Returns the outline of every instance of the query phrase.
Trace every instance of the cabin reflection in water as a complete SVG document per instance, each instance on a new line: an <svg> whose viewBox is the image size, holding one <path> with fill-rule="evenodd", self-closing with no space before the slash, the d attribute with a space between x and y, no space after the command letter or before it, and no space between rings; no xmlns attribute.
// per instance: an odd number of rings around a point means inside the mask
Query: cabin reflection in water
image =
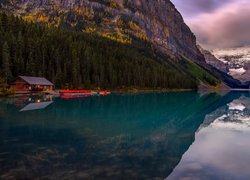
<svg viewBox="0 0 250 180"><path fill-rule="evenodd" d="M43 109L47 107L53 103L53 100L52 96L43 96L41 97L29 97L28 100L29 103L24 107L20 110L20 112L29 111Z"/></svg>

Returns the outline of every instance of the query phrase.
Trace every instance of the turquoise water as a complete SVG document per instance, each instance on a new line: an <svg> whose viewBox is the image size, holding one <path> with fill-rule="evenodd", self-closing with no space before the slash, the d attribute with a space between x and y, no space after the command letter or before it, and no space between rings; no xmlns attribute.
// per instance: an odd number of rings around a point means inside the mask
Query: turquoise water
<svg viewBox="0 0 250 180"><path fill-rule="evenodd" d="M219 179L224 178L231 179L249 179L250 147L250 92L232 92L221 94L201 94L194 92L172 92L170 93L113 94L109 96L98 96L66 100L53 97L24 97L0 99L0 179L32 179L36 178L47 179L169 179L191 178L204 177L200 179Z"/></svg>

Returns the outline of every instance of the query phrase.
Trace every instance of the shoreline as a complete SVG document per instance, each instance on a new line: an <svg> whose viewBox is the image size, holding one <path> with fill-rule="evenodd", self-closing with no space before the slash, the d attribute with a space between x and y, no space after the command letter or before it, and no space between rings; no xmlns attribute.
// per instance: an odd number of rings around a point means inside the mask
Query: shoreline
<svg viewBox="0 0 250 180"><path fill-rule="evenodd" d="M139 89L133 88L135 89L108 89L107 91L111 92L112 93L155 93L153 92L157 93L180 92L189 92L193 91L200 92L220 92L229 91L233 91L238 92L236 91L243 92L250 92L250 89L221 89L217 90L209 89ZM9 97L16 97L23 96L28 95L26 96L33 95L51 95L58 96L60 90L58 89L51 92L16 92L15 94L9 95L1 95L0 93L0 98ZM101 91L99 90L92 90L95 91Z"/></svg>
<svg viewBox="0 0 250 180"><path fill-rule="evenodd" d="M144 93L157 92L183 92L198 91L195 89L114 89L112 90L107 90L110 91L112 93L141 93L146 92Z"/></svg>

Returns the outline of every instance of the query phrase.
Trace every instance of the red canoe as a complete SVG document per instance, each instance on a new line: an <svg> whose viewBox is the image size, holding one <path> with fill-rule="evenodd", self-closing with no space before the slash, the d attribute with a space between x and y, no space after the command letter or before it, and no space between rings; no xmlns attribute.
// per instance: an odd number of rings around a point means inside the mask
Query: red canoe
<svg viewBox="0 0 250 180"><path fill-rule="evenodd" d="M99 95L97 94L104 96L106 96L110 94L110 92L106 91L94 92L96 91L88 90L61 90L60 92L59 90L60 96L61 98L66 99L77 98L86 97L94 95Z"/></svg>
<svg viewBox="0 0 250 180"><path fill-rule="evenodd" d="M94 95L94 94L95 93L90 90L61 90L60 92L59 90L60 96L63 99L81 98L86 97Z"/></svg>
<svg viewBox="0 0 250 180"><path fill-rule="evenodd" d="M93 91L89 90L62 90L58 92L61 94L65 94L78 93L90 93Z"/></svg>

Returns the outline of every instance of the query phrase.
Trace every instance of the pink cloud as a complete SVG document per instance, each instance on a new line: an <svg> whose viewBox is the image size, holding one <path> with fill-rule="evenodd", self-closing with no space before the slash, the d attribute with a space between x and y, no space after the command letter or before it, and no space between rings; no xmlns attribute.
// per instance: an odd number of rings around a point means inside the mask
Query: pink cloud
<svg viewBox="0 0 250 180"><path fill-rule="evenodd" d="M183 16L186 22L197 36L198 42L206 48L213 49L215 48L234 47L246 45L250 45L250 0L234 0L217 8L212 11L206 11L202 13L197 14L191 17Z"/></svg>

